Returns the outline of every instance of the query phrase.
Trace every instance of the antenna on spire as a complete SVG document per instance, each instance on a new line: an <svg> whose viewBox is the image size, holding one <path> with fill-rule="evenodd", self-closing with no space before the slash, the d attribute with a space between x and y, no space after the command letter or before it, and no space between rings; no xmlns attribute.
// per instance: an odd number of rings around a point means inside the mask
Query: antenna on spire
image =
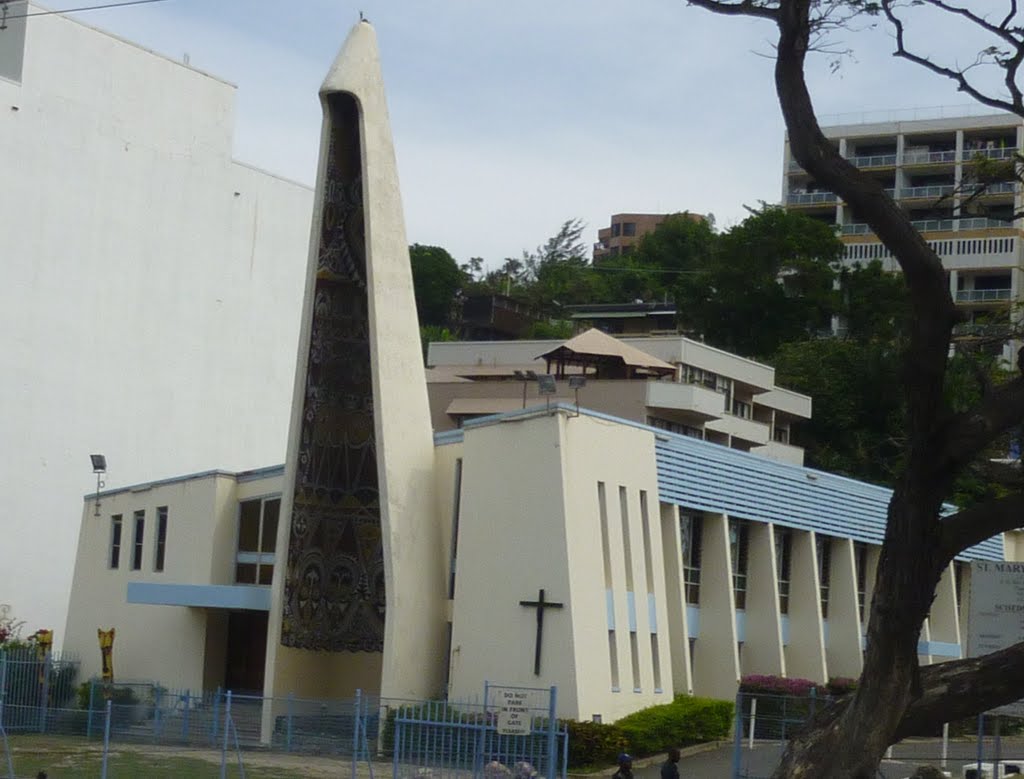
<svg viewBox="0 0 1024 779"><path fill-rule="evenodd" d="M361 22L368 22L368 21L363 12L363 11L359 10L359 18Z"/></svg>

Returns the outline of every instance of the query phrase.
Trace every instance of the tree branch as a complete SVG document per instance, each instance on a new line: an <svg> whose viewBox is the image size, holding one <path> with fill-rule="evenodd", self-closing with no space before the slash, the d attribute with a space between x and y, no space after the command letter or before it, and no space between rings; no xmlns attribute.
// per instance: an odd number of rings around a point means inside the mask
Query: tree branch
<svg viewBox="0 0 1024 779"><path fill-rule="evenodd" d="M996 707L1012 703L1020 698L1020 691L1024 686L1024 641L1000 651L979 657L939 663L923 667L921 671L922 694L908 708L896 732L895 740L932 731L946 722L973 716Z"/></svg>
<svg viewBox="0 0 1024 779"><path fill-rule="evenodd" d="M941 438L943 450L936 462L938 472L955 471L965 466L976 456L999 434L1024 420L1024 375L994 389L972 409L954 416L943 429Z"/></svg>
<svg viewBox="0 0 1024 779"><path fill-rule="evenodd" d="M1018 492L1013 494L974 505L940 521L941 545L941 553L947 562L967 549L995 535L1024 526L1024 492Z"/></svg>
<svg viewBox="0 0 1024 779"><path fill-rule="evenodd" d="M718 0L688 0L689 4L723 15L742 15L775 20L778 16L778 9L765 6L753 0L742 0L736 3L729 3Z"/></svg>
<svg viewBox="0 0 1024 779"><path fill-rule="evenodd" d="M881 8L894 30L896 47L893 55L918 65L936 74L955 81L959 90L963 91L982 104L1024 116L1024 99L1017 84L1017 73L1024 59L1024 42L1016 29L1009 26L1016 14L1016 0L1012 2L1010 12L998 26L965 8L951 5L940 0L919 0L918 4L931 6L947 13L963 17L974 25L1005 42L1012 48L1014 55L1002 59L996 51L983 51L975 65L983 63L985 57L991 57L992 63L1004 69L1004 82L1011 99L1005 100L988 95L972 85L965 75L968 69L952 68L940 65L929 58L910 51L905 44L905 30L903 22L895 13L896 0L881 0Z"/></svg>

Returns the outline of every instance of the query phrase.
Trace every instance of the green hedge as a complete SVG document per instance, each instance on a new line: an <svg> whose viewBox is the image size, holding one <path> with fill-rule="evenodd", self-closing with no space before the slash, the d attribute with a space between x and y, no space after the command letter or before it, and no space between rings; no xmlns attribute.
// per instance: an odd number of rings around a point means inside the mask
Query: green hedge
<svg viewBox="0 0 1024 779"><path fill-rule="evenodd" d="M627 734L614 724L605 724L590 722L567 721L565 724L568 731L568 767L575 768L590 766L607 766L615 764L619 754L630 750Z"/></svg>
<svg viewBox="0 0 1024 779"><path fill-rule="evenodd" d="M699 743L729 738L734 714L733 702L686 696L679 696L672 703L647 708L620 719L615 724L627 737L630 753L651 754L687 744Z"/></svg>

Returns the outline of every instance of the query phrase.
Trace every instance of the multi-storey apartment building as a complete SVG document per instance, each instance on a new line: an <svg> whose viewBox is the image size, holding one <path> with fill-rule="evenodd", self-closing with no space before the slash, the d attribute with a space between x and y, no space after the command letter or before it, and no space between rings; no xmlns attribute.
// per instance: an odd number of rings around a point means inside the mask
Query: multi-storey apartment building
<svg viewBox="0 0 1024 779"><path fill-rule="evenodd" d="M803 465L804 450L792 442L793 425L812 416L812 398L777 386L774 368L681 336L612 338L593 329L565 342L532 340L479 342L437 342L429 344L427 384L433 427L438 432L459 427L472 418L521 409L538 401L538 386L530 375L554 373L554 392L550 401L576 401L592 409L643 424L789 463ZM634 369L615 372L595 367L599 361L613 360L618 353ZM571 366L556 365L550 354L570 355ZM574 377L586 377L586 386L576 391L570 381Z"/></svg>
<svg viewBox="0 0 1024 779"><path fill-rule="evenodd" d="M598 239L593 248L593 261L599 262L608 258L629 254L642 237L651 232L672 214L623 213L612 215L609 226L598 230ZM704 215L685 213L693 221L705 221Z"/></svg>
<svg viewBox="0 0 1024 779"><path fill-rule="evenodd" d="M1017 116L998 114L985 116L869 122L824 127L824 131L846 158L876 179L907 211L917 227L941 257L948 274L951 293L966 317L955 333L961 338L1000 337L1014 318L1014 305L1024 294L1021 234L1024 223L1017 217L1024 203L1012 162L1024 143L1024 122ZM894 259L858 213L817 182L792 158L787 142L784 161L783 202L789 207L841 229L847 263L880 261L890 270L899 270ZM1004 166L986 165L985 177L979 177L981 160L1012 163ZM1001 346L1007 360L1012 354L1010 344Z"/></svg>

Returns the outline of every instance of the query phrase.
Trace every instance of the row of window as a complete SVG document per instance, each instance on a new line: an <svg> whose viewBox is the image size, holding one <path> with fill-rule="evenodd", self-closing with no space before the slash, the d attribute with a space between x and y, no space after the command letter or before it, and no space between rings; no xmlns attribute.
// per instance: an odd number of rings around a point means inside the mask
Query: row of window
<svg viewBox="0 0 1024 779"><path fill-rule="evenodd" d="M624 222L620 223L613 223L611 226L612 236L617 237L621 236L626 237L634 237L636 234L636 228L637 226L635 222Z"/></svg>
<svg viewBox="0 0 1024 779"><path fill-rule="evenodd" d="M700 513L681 510L679 516L681 554L684 577L684 589L686 604L700 605L702 543L703 539L703 518ZM736 609L744 609L746 604L749 552L749 522L738 519L729 519L730 558L732 562L732 581ZM776 568L780 611L784 615L789 612L793 532L787 528L775 527ZM828 618L830 589L832 537L815 534L819 587L822 617ZM855 561L857 573L858 603L861 617L863 620L866 596L868 546L858 541L855 545Z"/></svg>
<svg viewBox="0 0 1024 779"><path fill-rule="evenodd" d="M146 510L137 510L133 513L131 522L132 538L129 553L130 557L129 566L130 570L142 570L145 541ZM165 569L166 546L168 522L168 508L164 506L156 508L157 525L153 549L152 570L160 573ZM111 515L111 529L108 565L110 569L120 569L124 519L122 514Z"/></svg>

